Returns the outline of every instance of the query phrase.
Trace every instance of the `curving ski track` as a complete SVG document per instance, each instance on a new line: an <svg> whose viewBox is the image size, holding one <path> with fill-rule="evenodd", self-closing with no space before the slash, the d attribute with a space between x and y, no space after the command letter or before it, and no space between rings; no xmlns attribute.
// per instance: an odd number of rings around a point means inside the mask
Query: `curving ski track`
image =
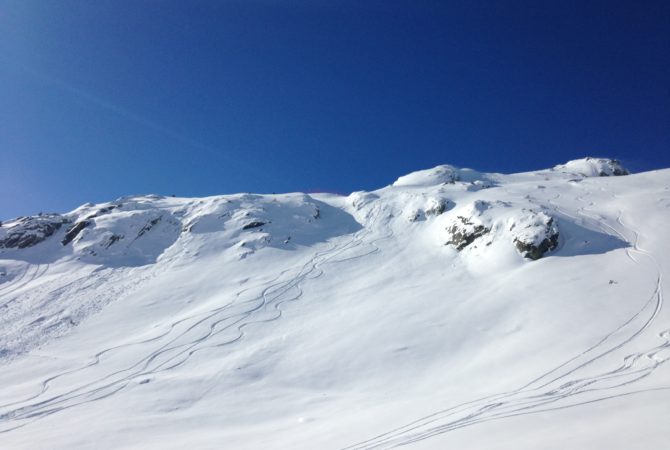
<svg viewBox="0 0 670 450"><path fill-rule="evenodd" d="M83 366L53 375L43 380L37 392L22 399L0 405L0 433L5 433L26 426L35 421L53 414L88 403L101 400L122 391L137 379L177 368L187 363L194 354L205 349L220 348L233 344L244 337L246 328L251 325L278 320L282 315L282 305L299 300L302 296L301 286L305 281L323 276L324 270L320 267L327 263L336 263L364 257L380 251L375 242L389 238L390 234L365 243L365 239L373 232L371 225L352 235L335 242L327 249L317 252L298 269L297 273L284 281L280 280L288 273L295 272L295 267L283 270L263 288L260 294L240 302L233 300L219 307L181 319L172 323L163 331L153 337L108 348L93 355L91 361ZM48 395L50 386L54 381L89 369L102 363L102 357L120 349L165 341L159 347L151 350L130 366L99 376L94 380L77 386L58 394ZM346 253L363 246L371 247L368 251L338 259ZM372 226L379 218L380 206L372 208ZM252 288L246 288L234 294L236 299ZM184 325L183 331L176 330Z"/></svg>
<svg viewBox="0 0 670 450"><path fill-rule="evenodd" d="M622 231L616 229L587 214L587 208L583 207L578 210L579 215L592 220L606 233L634 243L632 247L625 250L630 260L637 265L641 262L634 256L643 256L649 259L656 271L656 282L652 294L639 310L618 327L606 335L598 342L582 352L515 390L481 398L442 410L366 440L347 446L342 450L386 448L393 448L419 442L457 429L495 420L568 408L619 397L657 390L670 390L669 386L625 392L617 392L618 388L623 388L651 375L658 367L670 359L670 354L662 357L661 353L670 349L670 328L657 333L662 343L654 347L630 352L621 357L621 365L610 370L588 376L579 375L584 368L629 345L652 325L663 307L662 274L659 263L651 253L639 246L639 233L625 224L620 211L617 221ZM573 220L580 220L560 209L554 202L559 198L560 194L546 201L560 214ZM570 401L585 393L591 393L597 398L581 401ZM617 341L616 334L626 334ZM626 237L626 233L632 234L632 240ZM564 400L567 404L553 405Z"/></svg>
<svg viewBox="0 0 670 450"><path fill-rule="evenodd" d="M28 265L28 266L17 279L11 280L8 285L4 286L0 285L0 297L5 297L10 296L45 274L49 268L49 264L37 264L33 265ZM11 298L0 305L0 308L5 307L16 299Z"/></svg>

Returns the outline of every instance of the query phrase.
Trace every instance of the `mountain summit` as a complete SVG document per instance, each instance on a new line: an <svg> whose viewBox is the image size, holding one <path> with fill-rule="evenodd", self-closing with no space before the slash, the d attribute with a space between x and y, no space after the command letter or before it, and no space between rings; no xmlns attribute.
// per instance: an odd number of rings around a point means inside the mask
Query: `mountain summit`
<svg viewBox="0 0 670 450"><path fill-rule="evenodd" d="M407 174L385 188L343 196L331 194L242 194L187 198L146 195L124 197L102 204L87 204L65 214L49 213L3 221L0 226L0 383L0 448L209 448L372 449L412 445L417 448L528 449L664 447L670 438L667 423L670 388L670 312L663 304L664 281L670 266L670 169L631 175L617 160L587 157L544 170L514 174L485 173L446 165Z"/></svg>

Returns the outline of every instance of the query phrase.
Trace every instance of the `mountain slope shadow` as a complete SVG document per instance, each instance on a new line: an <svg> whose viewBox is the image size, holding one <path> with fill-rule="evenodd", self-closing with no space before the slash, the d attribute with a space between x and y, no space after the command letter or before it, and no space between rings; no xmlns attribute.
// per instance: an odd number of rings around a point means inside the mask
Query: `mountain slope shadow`
<svg viewBox="0 0 670 450"><path fill-rule="evenodd" d="M559 247L550 255L558 257L570 257L574 256L604 254L615 250L632 247L630 243L616 236L604 232L591 229L578 224L567 218L561 218L559 224L561 237Z"/></svg>

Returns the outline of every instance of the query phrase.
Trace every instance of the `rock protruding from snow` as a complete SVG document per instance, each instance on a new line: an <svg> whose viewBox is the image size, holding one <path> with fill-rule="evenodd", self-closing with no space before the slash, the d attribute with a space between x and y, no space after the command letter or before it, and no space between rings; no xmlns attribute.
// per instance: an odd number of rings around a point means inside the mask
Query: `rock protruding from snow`
<svg viewBox="0 0 670 450"><path fill-rule="evenodd" d="M618 160L612 159L587 157L582 159L574 160L568 162L554 167L553 171L565 172L586 177L607 176L620 176L631 174L626 168L624 168Z"/></svg>
<svg viewBox="0 0 670 450"><path fill-rule="evenodd" d="M68 219L58 214L43 214L35 216L22 217L3 223L0 229L0 248L24 248L31 247L38 244L55 233L63 224L68 223Z"/></svg>
<svg viewBox="0 0 670 450"><path fill-rule="evenodd" d="M243 225L242 230L248 230L250 229L262 227L264 224L265 226L267 222L261 221L253 221Z"/></svg>
<svg viewBox="0 0 670 450"><path fill-rule="evenodd" d="M559 231L554 219L543 212L539 212L527 211L527 214L523 215L517 220L513 220L510 227L517 250L526 258L533 260L537 260L558 246L559 238Z"/></svg>
<svg viewBox="0 0 670 450"><path fill-rule="evenodd" d="M449 200L441 198L430 198L427 203L425 213L428 216L438 216L442 214L449 209L450 205ZM453 205L453 203L450 204Z"/></svg>
<svg viewBox="0 0 670 450"><path fill-rule="evenodd" d="M73 225L66 231L65 236L61 241L62 245L67 245L73 241L83 230L91 224L91 221L87 220L77 222Z"/></svg>
<svg viewBox="0 0 670 450"><path fill-rule="evenodd" d="M424 221L432 217L436 217L441 215L455 206L454 202L446 198L438 196L427 196L424 194L419 195L408 195L400 197L405 205L404 208L404 214L410 222Z"/></svg>
<svg viewBox="0 0 670 450"><path fill-rule="evenodd" d="M454 215L447 224L446 230L448 234L446 245L452 245L456 250L461 251L472 245L473 250L479 248L476 253L477 257L492 256L501 252L514 249L527 259L536 260L557 247L559 242L559 231L555 220L549 215L542 211L534 211L508 202L477 200L460 208ZM481 240L482 245L476 244L483 235L487 237Z"/></svg>
<svg viewBox="0 0 670 450"><path fill-rule="evenodd" d="M115 209L114 213L104 214L88 215L69 229L62 241L63 245L72 245L75 253L88 262L103 263L113 266L138 266L155 262L160 255L178 239L182 226L180 221L171 213L153 205L144 204L138 205L128 203Z"/></svg>
<svg viewBox="0 0 670 450"><path fill-rule="evenodd" d="M456 218L448 228L447 226L447 231L449 234L449 241L446 242L447 245L453 245L459 252L479 238L490 232L490 229L477 221L476 218L471 217L457 216Z"/></svg>
<svg viewBox="0 0 670 450"><path fill-rule="evenodd" d="M450 165L441 165L430 169L417 171L401 177L396 180L393 184L394 187L421 187L434 186L442 184L454 184L458 182L467 183L478 189L490 187L492 183L485 175L474 170L465 168L461 169Z"/></svg>

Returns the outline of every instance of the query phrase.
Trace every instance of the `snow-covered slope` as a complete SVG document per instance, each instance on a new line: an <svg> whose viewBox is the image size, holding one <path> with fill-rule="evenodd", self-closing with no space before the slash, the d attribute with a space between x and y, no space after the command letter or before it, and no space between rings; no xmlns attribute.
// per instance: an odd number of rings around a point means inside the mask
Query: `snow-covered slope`
<svg viewBox="0 0 670 450"><path fill-rule="evenodd" d="M625 176L628 172L616 161L588 158L541 171L508 175L483 173L446 165L406 175L384 189L341 196L325 194L229 195L197 199L154 196L125 197L105 204L83 206L67 214L51 214L3 221L0 233L0 448L132 448L357 449L397 447L475 449L664 448L670 439L670 368L670 309L663 305L664 280L670 266L670 169Z"/></svg>

